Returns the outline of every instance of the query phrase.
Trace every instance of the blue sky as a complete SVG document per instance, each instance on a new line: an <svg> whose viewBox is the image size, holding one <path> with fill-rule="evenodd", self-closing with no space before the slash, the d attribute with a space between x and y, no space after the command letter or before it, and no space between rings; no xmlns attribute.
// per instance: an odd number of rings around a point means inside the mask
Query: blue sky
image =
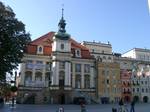
<svg viewBox="0 0 150 112"><path fill-rule="evenodd" d="M61 12L62 4L64 4L64 16L67 23L66 29L69 34L78 42L87 41L94 41L107 43L108 40L111 43L113 48L113 52L118 52L123 53L135 47L142 48L146 48L150 49L150 17L148 7L148 0L2 0L5 4L10 6L14 11L16 13L16 17L20 20L26 25L26 29L31 35L32 40L33 40L51 31L58 31L58 23L61 17Z"/></svg>

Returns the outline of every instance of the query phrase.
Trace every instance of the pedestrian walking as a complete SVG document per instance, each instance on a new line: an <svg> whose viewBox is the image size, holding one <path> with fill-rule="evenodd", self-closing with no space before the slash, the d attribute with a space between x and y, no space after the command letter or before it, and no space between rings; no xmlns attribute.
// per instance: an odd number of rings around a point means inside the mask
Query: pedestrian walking
<svg viewBox="0 0 150 112"><path fill-rule="evenodd" d="M131 107L130 112L135 112L134 105L135 107L135 103L134 99L131 103Z"/></svg>
<svg viewBox="0 0 150 112"><path fill-rule="evenodd" d="M120 99L119 103L119 107L118 112L124 112L124 103L122 99Z"/></svg>
<svg viewBox="0 0 150 112"><path fill-rule="evenodd" d="M59 107L58 111L55 112L64 112L64 108L63 107Z"/></svg>
<svg viewBox="0 0 150 112"><path fill-rule="evenodd" d="M14 107L14 104L15 100L13 96L12 101L12 107Z"/></svg>
<svg viewBox="0 0 150 112"><path fill-rule="evenodd" d="M81 112L87 112L86 109L86 107L84 103L82 103L81 106Z"/></svg>

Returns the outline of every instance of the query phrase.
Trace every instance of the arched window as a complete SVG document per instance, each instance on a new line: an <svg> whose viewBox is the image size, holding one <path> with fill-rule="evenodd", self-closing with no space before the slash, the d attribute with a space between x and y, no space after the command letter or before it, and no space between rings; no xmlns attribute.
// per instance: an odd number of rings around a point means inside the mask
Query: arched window
<svg viewBox="0 0 150 112"><path fill-rule="evenodd" d="M111 57L108 57L108 60L111 60Z"/></svg>
<svg viewBox="0 0 150 112"><path fill-rule="evenodd" d="M105 55L104 57L103 55L103 59L106 59Z"/></svg>
<svg viewBox="0 0 150 112"><path fill-rule="evenodd" d="M36 72L35 75L35 81L37 82L42 81L42 73L40 72Z"/></svg>
<svg viewBox="0 0 150 112"><path fill-rule="evenodd" d="M28 71L26 72L25 73L25 77L24 82L26 86L30 86L30 85L32 81L32 72Z"/></svg>
<svg viewBox="0 0 150 112"><path fill-rule="evenodd" d="M39 52L42 52L42 47L39 47Z"/></svg>
<svg viewBox="0 0 150 112"><path fill-rule="evenodd" d="M37 54L43 54L43 46L39 45L41 46L38 46L37 50Z"/></svg>

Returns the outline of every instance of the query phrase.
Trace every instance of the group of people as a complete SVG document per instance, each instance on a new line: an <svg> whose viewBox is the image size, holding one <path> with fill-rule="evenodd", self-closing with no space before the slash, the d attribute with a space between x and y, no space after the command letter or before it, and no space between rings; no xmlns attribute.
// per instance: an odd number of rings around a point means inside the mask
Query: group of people
<svg viewBox="0 0 150 112"><path fill-rule="evenodd" d="M123 101L122 98L119 102L119 112L128 112L128 110L125 106ZM135 103L134 99L131 103L131 105L130 112L135 112L134 105L135 107Z"/></svg>

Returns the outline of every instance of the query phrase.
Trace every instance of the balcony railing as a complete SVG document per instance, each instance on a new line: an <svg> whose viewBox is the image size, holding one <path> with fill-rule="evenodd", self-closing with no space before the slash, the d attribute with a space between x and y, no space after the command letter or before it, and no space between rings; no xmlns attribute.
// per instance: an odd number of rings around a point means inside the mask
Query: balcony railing
<svg viewBox="0 0 150 112"><path fill-rule="evenodd" d="M23 86L30 87L45 87L46 85L47 84L43 81L25 81L25 85Z"/></svg>
<svg viewBox="0 0 150 112"><path fill-rule="evenodd" d="M46 67L48 70L48 67L46 65L42 64L35 64L29 63L27 64L26 65L26 69L31 69L35 68L37 70L41 70ZM49 68L50 68L50 67L49 66Z"/></svg>

